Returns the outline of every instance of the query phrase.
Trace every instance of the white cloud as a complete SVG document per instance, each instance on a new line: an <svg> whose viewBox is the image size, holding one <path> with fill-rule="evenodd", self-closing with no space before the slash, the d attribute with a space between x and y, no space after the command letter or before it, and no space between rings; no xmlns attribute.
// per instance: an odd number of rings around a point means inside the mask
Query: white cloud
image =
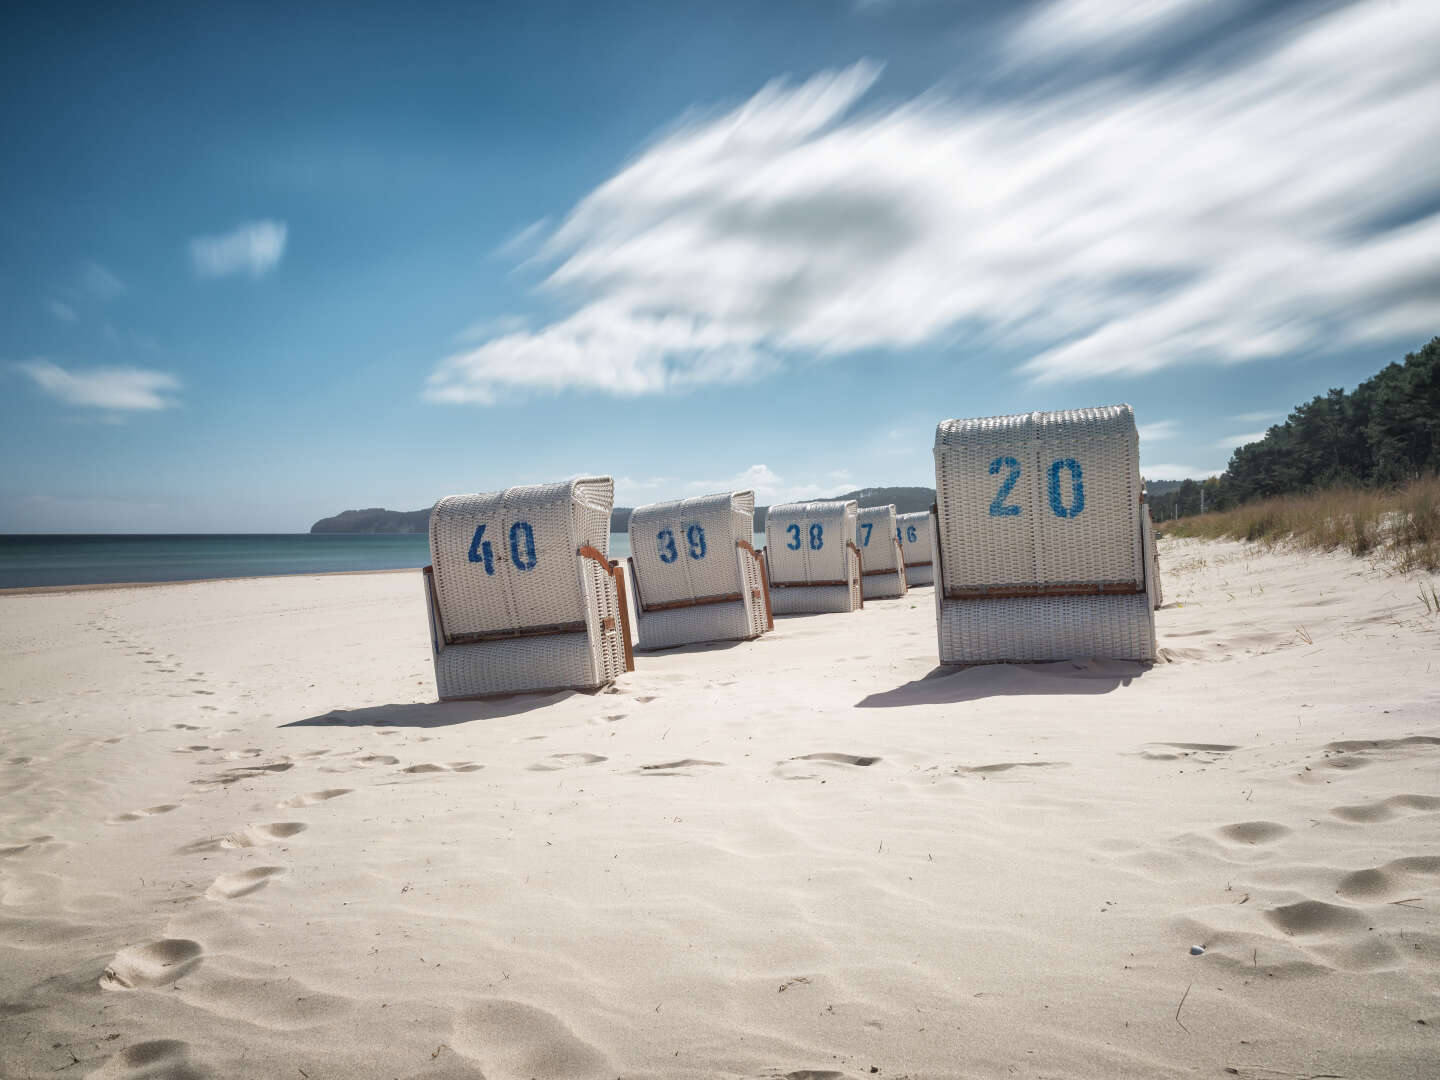
<svg viewBox="0 0 1440 1080"><path fill-rule="evenodd" d="M287 242L288 228L284 222L267 220L242 224L225 235L193 237L190 241L190 252L195 271L203 276L222 276L243 272L258 277L272 270L282 258Z"/></svg>
<svg viewBox="0 0 1440 1080"><path fill-rule="evenodd" d="M546 239L540 253L552 267L543 287L572 304L572 313L533 329L499 335L438 365L425 390L431 400L493 403L508 391L586 390L630 395L756 377L794 355L827 356L955 341L1030 351L1020 370L1038 383L1144 373L1187 362L1230 363L1434 333L1434 252L1440 249L1440 213L1377 232L1372 223L1435 199L1440 175L1440 5L1365 4L1295 23L1228 68L1179 64L1156 83L1111 78L1025 99L957 101L937 92L896 104L857 109L880 70L866 63L794 84L776 81L727 114L685 121L580 201ZM1031 60L1015 41L1057 38L1075 18L1108 42L1111 4L1072 0L1042 10L994 59L997 70ZM1113 25L1126 42L1175 29L1197 6L1166 1Z"/></svg>
<svg viewBox="0 0 1440 1080"><path fill-rule="evenodd" d="M1159 481L1164 480L1202 479L1220 474L1223 470L1219 468L1205 468L1182 464L1161 463L1153 465L1142 465L1141 472L1146 479Z"/></svg>
<svg viewBox="0 0 1440 1080"><path fill-rule="evenodd" d="M1265 437L1265 432L1254 432L1228 436L1218 440L1213 444L1216 449L1231 451L1239 447L1250 443L1259 441Z"/></svg>
<svg viewBox="0 0 1440 1080"><path fill-rule="evenodd" d="M57 300L52 299L48 301L47 308L54 317L65 322L77 322L78 316L72 307Z"/></svg>
<svg viewBox="0 0 1440 1080"><path fill-rule="evenodd" d="M1172 420L1164 420L1138 426L1138 434L1142 443L1173 439L1178 435L1180 430L1178 421Z"/></svg>
<svg viewBox="0 0 1440 1080"><path fill-rule="evenodd" d="M1267 421L1276 421L1284 419L1286 413L1278 411L1257 411L1238 414L1230 418L1238 422L1247 423L1255 423Z"/></svg>
<svg viewBox="0 0 1440 1080"><path fill-rule="evenodd" d="M69 371L49 361L37 360L16 365L18 369L31 378L42 390L67 404L115 410L160 410L177 404L167 394L179 389L180 382L168 373L133 368L105 367L76 371Z"/></svg>
<svg viewBox="0 0 1440 1080"><path fill-rule="evenodd" d="M81 283L84 288L100 299L110 299L123 294L127 291L124 283L104 267L93 261L85 264L81 271Z"/></svg>
<svg viewBox="0 0 1440 1080"><path fill-rule="evenodd" d="M1228 14L1233 8L1233 0L1056 0L1026 14L1011 33L1008 45L1017 56L1028 59L1066 56L1077 53L1112 54L1149 42L1199 17L1214 19Z"/></svg>

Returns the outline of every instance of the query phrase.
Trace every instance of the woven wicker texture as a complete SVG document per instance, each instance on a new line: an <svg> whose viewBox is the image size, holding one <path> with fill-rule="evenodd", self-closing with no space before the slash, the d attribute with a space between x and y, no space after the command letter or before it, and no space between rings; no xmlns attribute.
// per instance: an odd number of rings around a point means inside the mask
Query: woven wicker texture
<svg viewBox="0 0 1440 1080"><path fill-rule="evenodd" d="M1136 514L1141 490L1138 462L1138 437L1129 405L1058 412L944 421L937 428L935 446L940 545L946 594L977 589L1072 584L1127 583L1140 587L1144 577L1144 559Z"/></svg>
<svg viewBox="0 0 1440 1080"><path fill-rule="evenodd" d="M907 587L901 559L894 504L861 508L857 515L857 543L861 551L864 568L861 592L866 600L898 597L905 594Z"/></svg>
<svg viewBox="0 0 1440 1080"><path fill-rule="evenodd" d="M1155 532L1148 502L1143 508L1142 523L1143 544L1146 554L1146 574L1147 590L1151 593L1153 609L1157 610L1163 605L1163 596L1158 557L1158 539Z"/></svg>
<svg viewBox="0 0 1440 1080"><path fill-rule="evenodd" d="M1119 659L1149 661L1155 658L1155 642L1151 602L1147 593L1111 596L1062 596L984 600L940 601L939 646L941 664L972 664L992 662L1039 662L1078 659Z"/></svg>
<svg viewBox="0 0 1440 1080"><path fill-rule="evenodd" d="M651 649L699 642L746 639L758 636L767 629L758 560L741 542L748 545L753 537L754 492L745 491L651 504L634 510L630 522L632 580L640 599L637 608L640 648ZM725 603L705 602L721 596L739 598ZM663 605L694 605L664 610Z"/></svg>
<svg viewBox="0 0 1440 1080"><path fill-rule="evenodd" d="M787 614L854 611L861 606L861 585L856 556L850 545L855 543L858 505L854 500L782 504L770 507L766 522L767 556L774 614ZM810 586L805 583L829 583Z"/></svg>
<svg viewBox="0 0 1440 1080"><path fill-rule="evenodd" d="M429 531L434 574L427 579L438 692L442 699L550 689L594 688L609 682L625 670L623 628L615 578L601 562L577 554L582 546L606 554L613 485L609 478L587 478L563 483L517 487L498 493L444 497L435 505Z"/></svg>
<svg viewBox="0 0 1440 1080"><path fill-rule="evenodd" d="M897 538L900 542L905 571L907 586L912 587L933 583L933 540L931 529L931 515L923 511L914 513L896 516Z"/></svg>

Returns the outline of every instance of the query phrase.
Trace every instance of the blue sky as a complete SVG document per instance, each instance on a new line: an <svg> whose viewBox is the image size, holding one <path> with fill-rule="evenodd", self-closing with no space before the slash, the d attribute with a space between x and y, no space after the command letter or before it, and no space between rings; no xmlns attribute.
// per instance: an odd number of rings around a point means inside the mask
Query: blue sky
<svg viewBox="0 0 1440 1080"><path fill-rule="evenodd" d="M295 531L346 507L420 508L442 495L587 473L614 474L623 505L744 485L766 502L877 484L932 484L931 440L938 419L1130 401L1137 408L1145 473L1160 479L1222 470L1232 447L1317 392L1353 384L1440 332L1440 6L1428 2L1256 3L1245 0L1049 0L1031 5L910 0L810 3L431 5L6 5L0 24L0 531Z"/></svg>

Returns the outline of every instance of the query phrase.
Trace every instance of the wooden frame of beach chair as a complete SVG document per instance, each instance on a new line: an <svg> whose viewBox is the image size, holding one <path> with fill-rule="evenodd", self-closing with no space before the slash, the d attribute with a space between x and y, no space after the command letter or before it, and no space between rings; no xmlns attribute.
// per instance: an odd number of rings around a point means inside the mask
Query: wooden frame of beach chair
<svg viewBox="0 0 1440 1080"><path fill-rule="evenodd" d="M635 601L639 649L655 649L702 642L754 639L773 627L763 559L753 546L754 492L742 491L651 504L634 509L629 522L631 588Z"/></svg>
<svg viewBox="0 0 1440 1080"><path fill-rule="evenodd" d="M921 511L896 517L897 539L900 545L907 584L910 588L934 583L934 550L932 520L929 512Z"/></svg>
<svg viewBox="0 0 1440 1080"><path fill-rule="evenodd" d="M862 595L865 600L902 597L908 591L900 545L897 535L896 513L894 503L877 506L860 508L857 515L857 545L860 549L864 565L862 577Z"/></svg>
<svg viewBox="0 0 1440 1080"><path fill-rule="evenodd" d="M934 512L937 623L941 664L1045 661L1092 658L1150 661L1155 657L1156 576L1138 465L1138 436L1131 407L1122 405L1069 411L944 421L937 427L935 449L937 501Z"/></svg>
<svg viewBox="0 0 1440 1080"><path fill-rule="evenodd" d="M773 505L766 514L766 555L773 610L776 615L855 611L863 607L863 560L855 539L858 504L853 499Z"/></svg>
<svg viewBox="0 0 1440 1080"><path fill-rule="evenodd" d="M593 690L610 683L623 672L633 670L628 609L621 567L607 557L614 482L608 477L590 477L558 483L508 488L502 492L444 497L436 503L430 518L431 566L425 568L424 578L438 696L444 700L570 689Z"/></svg>

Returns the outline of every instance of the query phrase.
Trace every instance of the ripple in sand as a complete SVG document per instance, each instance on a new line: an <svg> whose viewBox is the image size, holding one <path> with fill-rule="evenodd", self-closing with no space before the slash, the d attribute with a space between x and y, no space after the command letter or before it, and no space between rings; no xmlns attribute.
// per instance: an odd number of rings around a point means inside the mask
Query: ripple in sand
<svg viewBox="0 0 1440 1080"><path fill-rule="evenodd" d="M450 1046L458 1053L477 1062L488 1080L559 1080L563 1078L608 1075L609 1061L597 1048L576 1036L560 1018L544 1010L515 1001L495 999L463 1009L454 1020Z"/></svg>
<svg viewBox="0 0 1440 1080"><path fill-rule="evenodd" d="M342 788L334 788L297 795L281 801L276 804L278 808L299 808L313 805L351 793L354 789Z"/></svg>
<svg viewBox="0 0 1440 1080"><path fill-rule="evenodd" d="M188 939L164 939L156 942L124 949L117 954L100 978L101 987L107 989L129 989L152 988L171 984L196 967L201 961L203 950L199 943Z"/></svg>
<svg viewBox="0 0 1440 1080"><path fill-rule="evenodd" d="M1401 794L1371 803L1333 807L1331 813L1345 821L1368 824L1389 820L1408 810L1422 812L1440 810L1440 797L1411 794Z"/></svg>
<svg viewBox="0 0 1440 1080"><path fill-rule="evenodd" d="M1304 900L1293 904L1283 905L1267 910L1264 916L1288 935L1306 936L1355 930L1366 923L1363 913L1351 907L1332 904L1316 900Z"/></svg>
<svg viewBox="0 0 1440 1080"><path fill-rule="evenodd" d="M285 868L276 866L261 866L238 872L219 875L205 893L208 898L218 900L231 900L256 892L266 887L271 879L286 873Z"/></svg>

